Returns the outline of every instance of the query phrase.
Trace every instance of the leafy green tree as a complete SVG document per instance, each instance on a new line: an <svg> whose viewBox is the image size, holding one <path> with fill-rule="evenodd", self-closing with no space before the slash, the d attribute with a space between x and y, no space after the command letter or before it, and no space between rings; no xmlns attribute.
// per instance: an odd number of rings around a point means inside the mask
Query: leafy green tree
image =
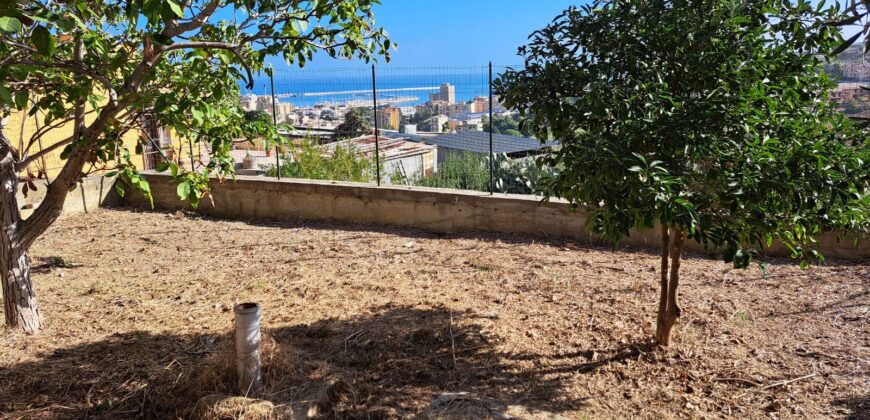
<svg viewBox="0 0 870 420"><path fill-rule="evenodd" d="M244 114L244 120L247 122L252 122L259 121L267 123L267 124L272 123L272 117L264 111L260 110L254 110L252 111L246 111Z"/></svg>
<svg viewBox="0 0 870 420"><path fill-rule="evenodd" d="M336 127L334 137L336 139L353 137L372 132L368 121L365 117L361 108L351 108L345 115L343 122Z"/></svg>
<svg viewBox="0 0 870 420"><path fill-rule="evenodd" d="M438 115L437 111L428 107L424 107L417 110L409 119L409 124L421 124L430 118L434 116Z"/></svg>
<svg viewBox="0 0 870 420"><path fill-rule="evenodd" d="M289 63L303 65L319 51L338 58L360 58L368 61L380 55L388 57L392 45L384 31L375 25L371 7L378 0L189 0L117 1L73 0L61 2L1 0L0 9L0 110L4 115L12 109L45 115L44 126L72 123L75 133L69 138L41 151L35 150L36 136L19 148L8 141L5 129L0 130L0 263L6 324L33 334L43 326L29 274L28 248L59 216L67 193L89 170L108 168L131 186L149 195L149 187L119 140L127 131L140 129L145 116L159 125L172 128L179 136L210 143L211 163L200 172L189 172L168 162L158 169L169 170L179 183L178 193L195 205L208 193L208 175L231 176L233 162L229 152L235 138L257 138L281 142L277 128L261 120L246 121L238 100L240 78L253 85L253 74L264 70L267 57L281 55ZM21 217L15 195L21 173L43 155L62 148L63 169L48 185L44 200L26 220Z"/></svg>
<svg viewBox="0 0 870 420"><path fill-rule="evenodd" d="M531 131L524 125L520 125L519 114L514 114L507 116L493 115L493 133L498 134L504 134L519 137L527 137L532 135ZM490 127L489 120L489 116L485 115L482 120L483 130L485 132L489 132Z"/></svg>
<svg viewBox="0 0 870 420"><path fill-rule="evenodd" d="M516 137L523 137L523 134L519 131L515 129L507 129L502 132L502 134L508 135Z"/></svg>
<svg viewBox="0 0 870 420"><path fill-rule="evenodd" d="M529 44L519 49L525 58L525 69L506 71L495 85L505 105L531 116L530 125L539 138L558 138L562 144L544 163L562 169L550 179L538 181L550 195L562 197L588 211L588 228L613 241L630 234L630 230L661 227L660 297L656 333L659 344L668 345L672 328L682 312L677 295L682 247L686 239L724 250L724 260L745 268L761 248L779 240L804 264L818 255L814 237L824 230L841 229L867 233L869 206L867 148L859 143L857 132L828 99L833 83L822 71L822 64L841 41L838 32L823 21L837 18L836 11L821 9L802 0L751 0L736 2L728 0L614 0L566 10L545 28L534 33Z"/></svg>

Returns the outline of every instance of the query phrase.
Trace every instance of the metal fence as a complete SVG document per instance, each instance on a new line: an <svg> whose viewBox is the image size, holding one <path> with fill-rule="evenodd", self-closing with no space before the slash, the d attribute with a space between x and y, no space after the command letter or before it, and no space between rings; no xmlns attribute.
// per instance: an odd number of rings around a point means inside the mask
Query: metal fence
<svg viewBox="0 0 870 420"><path fill-rule="evenodd" d="M492 80L505 70L506 66L481 65L464 67L427 67L403 68L387 66L349 69L284 69L255 79L254 89L242 91L241 104L251 114L264 113L287 129L285 146L277 146L260 140L238 144L233 153L242 174L364 182L381 185L411 185L496 192L531 193L536 180L549 169L536 166L535 159L558 145L555 141L541 142L524 129L518 114L505 108L491 91ZM170 159L196 170L208 163L208 143L176 138L168 130L143 123L143 130L125 137L124 145L132 151L138 141L142 147L142 169L154 169L161 160ZM870 66L857 58L828 64L826 71L839 82L832 97L848 117L870 119L870 91L861 87L870 85ZM30 116L17 112L6 125L7 137L25 147L33 154L72 134L69 123L47 131L40 114ZM52 178L65 163L61 157L61 147L39 158L30 169L36 176Z"/></svg>
<svg viewBox="0 0 870 420"><path fill-rule="evenodd" d="M380 185L414 185L496 192L529 193L531 182L524 178L533 164L534 157L546 152L554 143L544 143L523 132L518 114L505 109L491 91L492 80L507 67L484 65L471 67L428 67L408 68L382 67L316 70L306 69L283 70L257 80L253 89L243 93L242 105L249 112L271 114L278 123L287 125L290 146L270 154L265 144L263 150L247 150L246 154L257 156L255 171L267 176L307 178L367 182Z"/></svg>

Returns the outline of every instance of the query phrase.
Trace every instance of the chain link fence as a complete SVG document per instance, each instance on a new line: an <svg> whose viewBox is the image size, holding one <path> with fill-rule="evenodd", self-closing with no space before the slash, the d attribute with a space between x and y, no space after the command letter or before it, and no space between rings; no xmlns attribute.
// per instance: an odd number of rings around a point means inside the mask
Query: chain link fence
<svg viewBox="0 0 870 420"><path fill-rule="evenodd" d="M242 95L242 106L253 116L258 113L273 114L277 123L286 125L290 145L271 158L268 150L247 150L246 154L255 156L258 172L266 176L365 182L381 185L411 185L495 192L530 193L538 171L533 159L558 145L557 141L542 142L523 129L518 114L507 110L491 92L491 82L506 66L486 66L466 67L423 67L411 68L383 67L317 70L305 69L276 71L271 78L263 78Z"/></svg>
<svg viewBox="0 0 870 420"><path fill-rule="evenodd" d="M268 117L284 127L285 145L277 147L261 140L239 143L233 153L240 174L360 182L382 185L408 185L508 193L532 193L537 180L551 170L535 165L535 159L559 146L558 139L541 141L525 129L518 114L505 108L490 90L492 81L507 67L482 65L461 67L380 67L345 69L285 69L257 79L253 89L242 91L241 103L250 118ZM19 149L39 156L28 169L32 177L50 179L63 167L62 148L53 146L73 134L70 123L47 127L40 116L18 112L11 115L4 125L5 134ZM132 152L139 141L142 156L134 156L134 164L141 158L141 170L155 169L162 160L169 159L196 170L208 163L208 143L178 138L170 130L143 122L142 129L125 136L124 144ZM856 119L870 119L870 73L870 66L851 48L824 69L838 84L831 97L846 116Z"/></svg>

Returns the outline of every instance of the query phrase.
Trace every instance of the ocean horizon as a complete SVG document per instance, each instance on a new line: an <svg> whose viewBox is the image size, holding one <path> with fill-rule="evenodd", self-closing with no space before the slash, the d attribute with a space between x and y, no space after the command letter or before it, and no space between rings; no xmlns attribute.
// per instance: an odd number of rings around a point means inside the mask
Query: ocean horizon
<svg viewBox="0 0 870 420"><path fill-rule="evenodd" d="M489 76L487 67L465 67L459 68L389 69L375 70L378 105L413 106L423 104L429 100L429 94L438 92L442 83L454 85L456 102L467 102L478 96L487 96L489 92ZM372 79L371 68L366 69L338 69L328 70L314 69L310 70L300 69L276 71L274 79L275 93L279 102L288 102L297 107L309 107L320 104L357 104L370 107L372 102ZM246 89L241 81L242 94L270 95L270 82L267 75L255 76L253 89ZM493 79L497 78L499 73L505 70L505 66L493 67Z"/></svg>

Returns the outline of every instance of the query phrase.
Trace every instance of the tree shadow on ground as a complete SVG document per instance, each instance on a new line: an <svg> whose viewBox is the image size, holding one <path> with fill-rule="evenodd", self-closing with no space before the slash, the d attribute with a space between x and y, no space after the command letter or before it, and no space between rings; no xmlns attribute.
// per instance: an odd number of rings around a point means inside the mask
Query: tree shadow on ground
<svg viewBox="0 0 870 420"><path fill-rule="evenodd" d="M373 309L371 313L346 319L325 319L312 324L283 326L264 331L264 375L268 384L262 397L280 405L311 401L317 402L322 413L333 416L383 418L417 414L442 392L467 392L497 401L523 405L530 414L543 411L561 413L582 409L585 399L565 391L573 375L590 373L607 364L637 357L646 345L632 345L612 351L598 350L604 356L588 364L577 361L594 359L595 349L569 355L553 356L499 351L499 337L491 336L481 327L482 317L472 312L455 313L448 310L388 306ZM128 418L140 415L149 418L188 417L198 398L214 393L232 393L235 382L231 333L178 334L137 331L115 334L103 340L35 355L37 359L6 367L0 373L0 415L77 418L92 417ZM545 369L555 364L559 369Z"/></svg>
<svg viewBox="0 0 870 420"><path fill-rule="evenodd" d="M828 311L855 308L862 308L867 306L870 296L870 290L866 290L859 292L853 293L836 300L819 305L814 306L800 310L787 312L777 312L773 311L767 317L789 317L799 315L804 315L814 313L823 313ZM860 321L860 317L855 316L853 320Z"/></svg>
<svg viewBox="0 0 870 420"><path fill-rule="evenodd" d="M543 234L514 234L484 231L466 231L449 233L433 231L420 228L369 223L360 223L296 218L290 219L258 218L234 218L218 217L191 211L183 211L184 217L223 221L231 220L244 223L251 226L251 231L259 232L261 228L331 230L339 229L346 232L388 234L410 239L471 239L486 242L497 242L510 246L525 246L533 243L572 250L605 251L613 251L646 256L659 256L660 250L657 243L651 242L647 245L628 245L611 243L602 239L587 238L583 239L569 236L555 236ZM721 252L713 249L688 249L684 251L686 258L691 258L721 261ZM799 262L786 256L762 255L761 259L768 267L787 266L797 266ZM826 260L825 265L858 266L865 265L859 260L831 258ZM753 278L739 280L743 282L770 280L778 276L765 274L760 270L761 275ZM112 207L115 211L142 212L142 210L125 207ZM161 229L148 233L152 234L173 233L180 233L180 231ZM178 212L162 210L150 210L150 212L173 214ZM723 268L729 267L730 263L723 263ZM249 230L235 228L233 230Z"/></svg>
<svg viewBox="0 0 870 420"><path fill-rule="evenodd" d="M833 404L845 408L850 414L846 418L850 420L870 419L870 395L865 395L863 396L856 396L852 398L837 400L833 401Z"/></svg>

